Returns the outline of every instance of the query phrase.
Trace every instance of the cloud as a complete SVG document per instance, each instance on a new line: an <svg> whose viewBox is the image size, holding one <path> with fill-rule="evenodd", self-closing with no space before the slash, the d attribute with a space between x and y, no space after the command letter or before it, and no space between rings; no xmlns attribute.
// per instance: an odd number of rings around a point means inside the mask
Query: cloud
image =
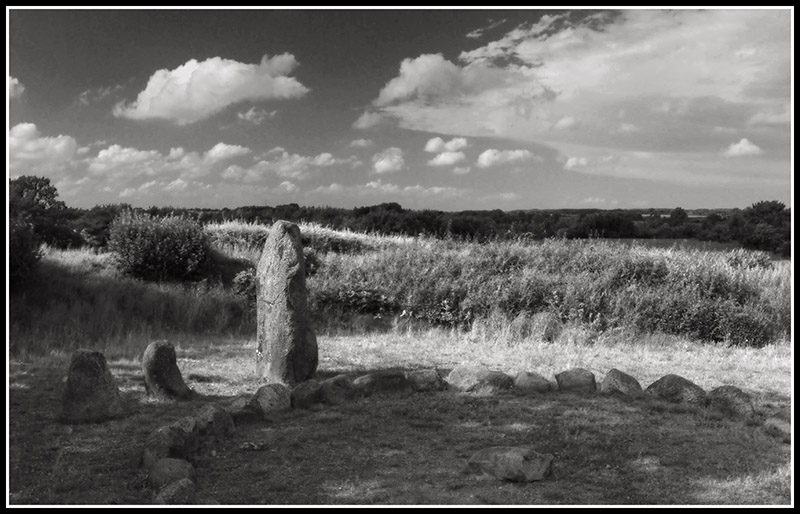
<svg viewBox="0 0 800 514"><path fill-rule="evenodd" d="M474 30L467 33L465 37L472 39L479 39L483 36L484 32L491 30L506 22L506 19L497 20L497 21L490 19L489 24L485 27L479 28Z"/></svg>
<svg viewBox="0 0 800 514"><path fill-rule="evenodd" d="M444 152L439 154L428 162L428 166L449 166L457 163L465 159L465 154L462 152Z"/></svg>
<svg viewBox="0 0 800 514"><path fill-rule="evenodd" d="M426 143L425 150L427 152L431 152L436 153L444 151L451 152L455 152L468 146L468 141L464 138L454 138L447 142L444 142L439 136L431 139Z"/></svg>
<svg viewBox="0 0 800 514"><path fill-rule="evenodd" d="M25 86L16 78L8 76L8 91L9 99L15 99L20 98L25 91Z"/></svg>
<svg viewBox="0 0 800 514"><path fill-rule="evenodd" d="M390 147L382 152L375 154L372 159L374 171L379 174L389 173L401 170L405 164L402 149L395 147Z"/></svg>
<svg viewBox="0 0 800 514"><path fill-rule="evenodd" d="M791 112L788 104L782 109L775 109L764 111L760 111L753 115L748 121L748 125L785 125L791 123Z"/></svg>
<svg viewBox="0 0 800 514"><path fill-rule="evenodd" d="M564 169L570 171L588 167L588 159L584 157L569 157L564 165Z"/></svg>
<svg viewBox="0 0 800 514"><path fill-rule="evenodd" d="M459 175L463 175L471 172L471 167L469 166L465 166L467 167L455 167L452 171L454 174Z"/></svg>
<svg viewBox="0 0 800 514"><path fill-rule="evenodd" d="M383 114L373 111L366 111L354 122L353 127L360 130L365 130L376 126L386 121L386 119Z"/></svg>
<svg viewBox="0 0 800 514"><path fill-rule="evenodd" d="M220 142L205 153L205 159L209 161L216 162L223 160L245 155L251 153L251 149L237 145L230 145Z"/></svg>
<svg viewBox="0 0 800 514"><path fill-rule="evenodd" d="M95 88L91 88L84 91L79 95L77 102L83 106L87 106L91 104L101 102L109 97L114 93L123 88L120 84L115 86L103 86Z"/></svg>
<svg viewBox="0 0 800 514"><path fill-rule="evenodd" d="M569 116L565 116L560 119L553 125L556 130L569 130L575 128L577 124L577 122L573 117Z"/></svg>
<svg viewBox="0 0 800 514"><path fill-rule="evenodd" d="M264 109L258 110L254 106L245 112L238 112L237 117L240 121L247 122L257 126L261 124L268 119L274 118L278 111L277 110L269 111Z"/></svg>
<svg viewBox="0 0 800 514"><path fill-rule="evenodd" d="M620 133L630 133L637 132L641 129L634 124L630 123L622 123L617 130Z"/></svg>
<svg viewBox="0 0 800 514"><path fill-rule="evenodd" d="M252 65L218 57L214 57L198 62L195 58L172 70L164 69L158 70L151 76L145 89L139 93L136 100L128 104L121 102L115 106L113 115L133 119L165 119L181 125L190 124L209 117L230 105L245 101L300 98L310 90L288 74L298 66L293 54L286 53L272 57L264 56L259 64Z"/></svg>
<svg viewBox="0 0 800 514"><path fill-rule="evenodd" d="M9 173L32 174L40 173L45 174L54 174L65 171L72 165L78 149L78 144L72 136L62 135L54 137L42 137L35 124L29 123L16 124L8 133Z"/></svg>
<svg viewBox="0 0 800 514"><path fill-rule="evenodd" d="M495 149L487 149L479 155L476 165L480 168L486 168L504 164L515 163L532 159L534 158L534 154L527 150L509 150L503 151Z"/></svg>
<svg viewBox="0 0 800 514"><path fill-rule="evenodd" d="M237 165L228 166L222 173L224 179L253 183L258 182L271 175L276 175L283 178L298 180L305 180L311 177L315 171L340 165L352 165L357 160L352 157L344 159L336 158L330 153L324 152L314 156L305 156L290 153L281 147L276 147L260 156L260 160L250 167L244 167Z"/></svg>
<svg viewBox="0 0 800 514"><path fill-rule="evenodd" d="M374 145L373 141L370 139L357 139L352 141L349 145L349 147L363 148L370 147Z"/></svg>
<svg viewBox="0 0 800 514"><path fill-rule="evenodd" d="M763 150L745 138L743 138L737 143L732 143L728 148L723 151L722 155L729 157L753 156L762 154Z"/></svg>

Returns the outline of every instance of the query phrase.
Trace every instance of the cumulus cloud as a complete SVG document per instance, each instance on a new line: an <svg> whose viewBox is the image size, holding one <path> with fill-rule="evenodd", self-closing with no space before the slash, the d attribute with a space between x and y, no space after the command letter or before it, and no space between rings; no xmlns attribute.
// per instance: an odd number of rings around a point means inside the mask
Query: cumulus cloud
<svg viewBox="0 0 800 514"><path fill-rule="evenodd" d="M465 154L462 152L444 152L439 154L435 157L427 162L429 166L448 166L453 165L465 159Z"/></svg>
<svg viewBox="0 0 800 514"><path fill-rule="evenodd" d="M565 116L560 119L553 125L556 130L569 130L575 128L578 122L573 117L569 116Z"/></svg>
<svg viewBox="0 0 800 514"><path fill-rule="evenodd" d="M261 125L265 120L273 118L277 114L278 110L269 111L262 109L258 109L254 106L245 112L237 112L237 118L241 121L250 123L254 125Z"/></svg>
<svg viewBox="0 0 800 514"><path fill-rule="evenodd" d="M564 169L571 171L587 167L589 163L587 158L583 157L569 157L564 165Z"/></svg>
<svg viewBox="0 0 800 514"><path fill-rule="evenodd" d="M61 135L54 137L45 137L40 134L35 124L29 123L22 123L10 128L8 139L9 165L9 173L39 173L48 174L66 170L70 166L77 153L78 145L73 136Z"/></svg>
<svg viewBox="0 0 800 514"><path fill-rule="evenodd" d="M357 139L352 141L349 145L349 147L362 148L370 147L374 145L373 141L370 139Z"/></svg>
<svg viewBox="0 0 800 514"><path fill-rule="evenodd" d="M87 106L92 104L101 102L109 97L116 92L123 88L120 84L115 86L103 86L95 88L91 88L84 91L79 95L77 102L83 106Z"/></svg>
<svg viewBox="0 0 800 514"><path fill-rule="evenodd" d="M737 143L733 143L723 151L723 155L727 157L732 157L753 156L762 154L763 150L745 138L743 138Z"/></svg>
<svg viewBox="0 0 800 514"><path fill-rule="evenodd" d="M395 147L390 147L382 152L375 154L372 159L374 171L379 174L389 173L401 170L404 167L405 163L402 149Z"/></svg>
<svg viewBox="0 0 800 514"><path fill-rule="evenodd" d="M15 99L21 97L25 90L24 85L16 78L8 76L8 91L9 99Z"/></svg>
<svg viewBox="0 0 800 514"><path fill-rule="evenodd" d="M476 165L480 168L486 168L504 164L516 163L533 159L535 154L527 150L507 150L503 151L495 149L487 149L479 155Z"/></svg>
<svg viewBox="0 0 800 514"><path fill-rule="evenodd" d="M428 152L436 153L444 151L451 152L455 152L467 147L468 145L467 139L463 138L454 138L447 142L445 142L441 137L435 137L428 140L425 147L425 151Z"/></svg>
<svg viewBox="0 0 800 514"><path fill-rule="evenodd" d="M469 166L465 166L467 167L456 167L452 170L454 174L459 175L463 175L471 172L471 167Z"/></svg>
<svg viewBox="0 0 800 514"><path fill-rule="evenodd" d="M244 167L237 165L228 166L222 173L222 178L253 183L258 182L273 174L283 178L298 180L306 180L317 170L328 168L338 165L352 165L355 159L351 157L344 159L336 158L326 151L315 156L306 156L290 153L281 147L276 147L260 156L260 161L249 167Z"/></svg>
<svg viewBox="0 0 800 514"><path fill-rule="evenodd" d="M245 155L251 153L251 149L237 145L230 145L220 142L206 152L205 159L213 162L217 162L223 160Z"/></svg>
<svg viewBox="0 0 800 514"><path fill-rule="evenodd" d="M386 120L384 116L381 113L373 111L366 111L354 122L353 127L360 130L365 130L376 126L382 123Z"/></svg>
<svg viewBox="0 0 800 514"><path fill-rule="evenodd" d="M200 61L193 59L173 70L163 69L156 71L150 78L146 87L132 103L118 103L113 110L116 116L134 119L148 119L157 118L169 120L183 126L207 118L228 106L246 100L260 100L300 98L310 90L293 77L287 76L299 65L292 54L285 53L272 57L264 56L259 64L245 64L232 60L215 57Z"/></svg>

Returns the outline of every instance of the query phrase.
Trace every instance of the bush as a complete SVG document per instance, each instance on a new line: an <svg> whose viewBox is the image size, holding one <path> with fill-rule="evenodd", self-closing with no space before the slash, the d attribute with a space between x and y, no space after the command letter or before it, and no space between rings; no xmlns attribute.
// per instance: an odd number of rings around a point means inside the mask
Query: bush
<svg viewBox="0 0 800 514"><path fill-rule="evenodd" d="M11 218L9 222L9 276L11 284L18 284L26 279L32 270L38 263L42 256L40 248L40 240L36 235L32 224L16 219Z"/></svg>
<svg viewBox="0 0 800 514"><path fill-rule="evenodd" d="M209 245L206 234L198 223L182 217L170 216L160 218L134 211L123 211L111 224L110 230L109 249L116 254L117 265L122 272L144 280L164 281L169 280L186 280L199 277L209 253Z"/></svg>

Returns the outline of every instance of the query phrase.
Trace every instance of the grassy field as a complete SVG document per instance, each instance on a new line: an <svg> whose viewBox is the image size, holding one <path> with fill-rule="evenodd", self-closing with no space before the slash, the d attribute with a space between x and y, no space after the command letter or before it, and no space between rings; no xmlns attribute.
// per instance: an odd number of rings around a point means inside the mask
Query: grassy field
<svg viewBox="0 0 800 514"><path fill-rule="evenodd" d="M759 416L751 422L726 418L716 411L670 405L654 400L554 393L531 397L509 392L492 396L450 392L364 399L344 406L286 412L273 422L242 424L232 438L200 452L195 463L200 496L224 504L433 504L585 505L590 504L787 504L791 502L791 441L761 424L768 417L790 421L792 384L791 265L752 252L665 249L598 241L509 242L492 245L338 232L315 225L302 225L308 258L316 267L308 283L320 347L320 377L345 373L354 377L377 370L436 368L443 374L460 363L479 363L510 374L531 370L549 377L571 367L586 367L600 380L613 367L635 376L644 387L667 373L677 373L706 389L733 384L752 395ZM37 276L11 296L9 335L9 504L149 504L154 496L138 463L145 436L155 428L198 411L203 404L253 392L263 383L255 374L255 312L244 279L258 258L265 231L262 226L233 223L206 227L215 249L213 269L204 280L187 284L142 282L118 275L111 254L48 249ZM121 388L128 416L97 425L64 425L57 422L64 377L72 351L80 347L103 351ZM525 486L487 480L465 473L467 458L479 448L520 445L556 455L554 478ZM159 403L145 398L140 363L142 350L153 339L169 339L176 347L183 377L201 396L191 402ZM243 443L255 443L260 451L247 450Z"/></svg>

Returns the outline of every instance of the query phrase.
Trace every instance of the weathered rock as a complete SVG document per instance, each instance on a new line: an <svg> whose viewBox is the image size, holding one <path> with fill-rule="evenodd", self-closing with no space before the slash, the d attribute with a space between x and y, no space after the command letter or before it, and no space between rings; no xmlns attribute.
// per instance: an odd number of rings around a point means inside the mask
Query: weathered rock
<svg viewBox="0 0 800 514"><path fill-rule="evenodd" d="M648 386L645 392L656 396L669 402L676 403L684 403L699 406L706 406L706 392L697 385L686 379L677 375L669 374L659 379L655 382Z"/></svg>
<svg viewBox="0 0 800 514"><path fill-rule="evenodd" d="M315 404L319 404L323 401L323 397L321 384L316 380L312 379L301 383L294 387L291 392L291 406L294 408L308 408Z"/></svg>
<svg viewBox="0 0 800 514"><path fill-rule="evenodd" d="M271 383L263 386L259 388L251 400L251 404L253 408L259 411L264 419L270 419L276 412L280 412L291 408L291 391L287 386L281 383Z"/></svg>
<svg viewBox="0 0 800 514"><path fill-rule="evenodd" d="M594 374L587 370L582 368L573 368L554 375L560 391L564 392L595 393L597 389Z"/></svg>
<svg viewBox="0 0 800 514"><path fill-rule="evenodd" d="M495 392L501 390L511 389L514 384L514 379L506 374L498 371L492 371L487 368L482 366L466 365L460 365L453 369L449 374L446 380L449 386L457 390L467 392L483 391L484 392Z"/></svg>
<svg viewBox="0 0 800 514"><path fill-rule="evenodd" d="M776 417L770 417L765 420L763 426L766 433L770 435L779 437L784 442L791 445L791 423Z"/></svg>
<svg viewBox="0 0 800 514"><path fill-rule="evenodd" d="M61 419L65 422L73 423L102 421L124 415L118 387L110 371L107 367L104 355L100 352L85 350L77 350L72 356L63 397Z"/></svg>
<svg viewBox="0 0 800 514"><path fill-rule="evenodd" d="M200 441L198 426L194 419L190 417L185 417L169 425L162 426L151 433L146 440L142 458L142 463L145 469L149 469L162 458L175 458L191 460L194 453L199 447Z"/></svg>
<svg viewBox="0 0 800 514"><path fill-rule="evenodd" d="M543 480L552 473L553 455L539 453L527 448L517 447L491 447L476 452L468 461L469 470L477 474L487 474L501 480L520 482L530 482Z"/></svg>
<svg viewBox="0 0 800 514"><path fill-rule="evenodd" d="M268 235L256 272L257 310L257 338L258 344L256 356L257 374L273 382L279 382L291 386L315 377L318 361L318 348L307 305L307 292L305 278L305 267L300 230L295 224L280 220L274 223Z"/></svg>
<svg viewBox="0 0 800 514"><path fill-rule="evenodd" d="M627 396L638 396L643 394L642 387L635 378L616 369L611 369L605 376L600 385L600 392L605 394L616 393L620 393Z"/></svg>
<svg viewBox="0 0 800 514"><path fill-rule="evenodd" d="M374 394L399 394L412 391L411 385L403 372L382 372L364 375L353 380L354 387L364 396L370 396Z"/></svg>
<svg viewBox="0 0 800 514"><path fill-rule="evenodd" d="M144 376L146 390L149 395L162 400L177 399L190 399L193 393L185 383L178 367L175 350L172 344L167 341L156 341L149 344L145 350L142 359L142 369Z"/></svg>
<svg viewBox="0 0 800 514"><path fill-rule="evenodd" d="M546 378L538 373L522 371L517 374L514 381L514 389L523 393L545 393L550 391L550 384Z"/></svg>
<svg viewBox="0 0 800 514"><path fill-rule="evenodd" d="M194 482L187 478L183 478L167 485L161 489L155 498L155 503L161 505L187 505L196 504L196 490Z"/></svg>
<svg viewBox="0 0 800 514"><path fill-rule="evenodd" d="M225 409L217 405L211 404L203 408L195 417L196 425L201 436L211 436L217 438L223 438L231 433L234 429L234 421L232 415Z"/></svg>
<svg viewBox="0 0 800 514"><path fill-rule="evenodd" d="M152 487L159 489L171 483L184 478L194 480L195 472L194 467L187 461L182 459L168 458L161 458L149 469L148 480Z"/></svg>
<svg viewBox="0 0 800 514"><path fill-rule="evenodd" d="M710 391L707 396L708 403L712 406L729 415L745 417L751 417L755 415L755 411L752 402L751 397L735 386L727 385L718 387Z"/></svg>
<svg viewBox="0 0 800 514"><path fill-rule="evenodd" d="M223 405L225 410L229 412L236 425L251 421L262 420L262 415L260 410L253 405L251 396L247 395L241 395Z"/></svg>
<svg viewBox="0 0 800 514"><path fill-rule="evenodd" d="M406 373L406 377L412 389L417 392L440 391L446 390L448 386L439 374L437 370L433 369L426 369L422 370L415 370Z"/></svg>
<svg viewBox="0 0 800 514"><path fill-rule="evenodd" d="M344 404L352 401L358 398L359 394L351 379L345 375L338 375L320 382L320 392L323 403L334 405Z"/></svg>

